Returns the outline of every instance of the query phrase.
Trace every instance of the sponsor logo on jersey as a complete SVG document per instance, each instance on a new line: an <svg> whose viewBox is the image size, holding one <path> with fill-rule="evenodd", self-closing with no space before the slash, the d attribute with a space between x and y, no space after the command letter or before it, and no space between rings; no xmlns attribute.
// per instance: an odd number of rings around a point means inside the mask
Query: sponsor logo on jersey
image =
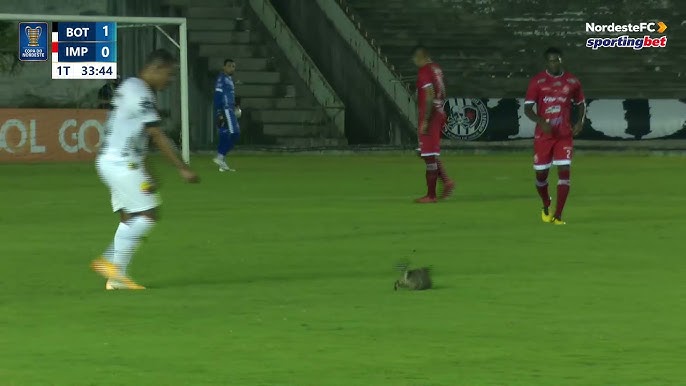
<svg viewBox="0 0 686 386"><path fill-rule="evenodd" d="M453 139L468 140L474 140L482 136L488 127L489 117L489 113L487 107L484 102L478 99L451 98L446 100L444 106L444 110L448 112L448 119L446 124L443 129L443 133L449 138Z"/></svg>
<svg viewBox="0 0 686 386"><path fill-rule="evenodd" d="M550 106L545 110L545 114L557 114L561 112L561 106L559 105L552 105L554 106Z"/></svg>

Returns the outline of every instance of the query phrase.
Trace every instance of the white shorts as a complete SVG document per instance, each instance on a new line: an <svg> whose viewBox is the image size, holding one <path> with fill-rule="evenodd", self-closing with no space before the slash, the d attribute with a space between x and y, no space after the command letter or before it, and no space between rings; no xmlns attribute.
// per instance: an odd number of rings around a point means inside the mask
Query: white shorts
<svg viewBox="0 0 686 386"><path fill-rule="evenodd" d="M154 209L160 205L160 201L159 196L155 193L146 193L145 188L151 179L141 168L132 168L125 164L117 162L110 162L99 159L96 163L96 169L101 179L109 189L111 193L111 202L113 213L122 210L127 213L136 213Z"/></svg>

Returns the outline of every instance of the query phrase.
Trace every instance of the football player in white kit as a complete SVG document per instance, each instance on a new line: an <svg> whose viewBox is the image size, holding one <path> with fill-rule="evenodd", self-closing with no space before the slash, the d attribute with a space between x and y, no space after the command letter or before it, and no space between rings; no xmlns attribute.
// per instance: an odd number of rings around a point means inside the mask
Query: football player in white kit
<svg viewBox="0 0 686 386"><path fill-rule="evenodd" d="M200 181L198 177L177 155L171 142L160 128L160 117L156 109L155 92L164 89L170 81L177 68L175 58L166 50L156 50L150 54L138 76L127 79L118 87L112 100L113 108L106 123L105 134L96 162L96 168L101 179L111 192L112 210L120 214L120 221L111 245L100 258L94 260L91 264L92 269L107 279L106 289L145 289L128 276L127 269L133 254L142 239L148 234L155 224L157 216L156 210L160 203L156 194L154 183L146 170L145 159L149 139L175 165L183 179L192 183Z"/></svg>

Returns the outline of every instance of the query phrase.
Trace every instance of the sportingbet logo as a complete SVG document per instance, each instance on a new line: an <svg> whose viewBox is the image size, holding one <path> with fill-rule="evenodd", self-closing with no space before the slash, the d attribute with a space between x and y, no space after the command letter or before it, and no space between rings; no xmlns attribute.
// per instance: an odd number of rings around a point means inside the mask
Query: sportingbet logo
<svg viewBox="0 0 686 386"><path fill-rule="evenodd" d="M643 33L643 36L633 36L625 35L610 37L596 37L588 38L586 42L586 47L596 50L600 48L632 48L635 50L640 50L644 48L662 48L667 46L667 36L660 36L656 37L645 34L646 32L663 34L667 29L667 24L661 22L646 22L634 24L614 24L616 23L606 24L586 23L586 32L590 34L601 34L606 33L610 34L629 33Z"/></svg>

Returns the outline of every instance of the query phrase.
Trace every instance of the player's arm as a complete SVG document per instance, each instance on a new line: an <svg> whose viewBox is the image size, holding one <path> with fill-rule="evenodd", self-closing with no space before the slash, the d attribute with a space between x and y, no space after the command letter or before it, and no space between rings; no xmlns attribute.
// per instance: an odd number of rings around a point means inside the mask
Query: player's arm
<svg viewBox="0 0 686 386"><path fill-rule="evenodd" d="M240 97L236 96L235 97L235 103L234 112L236 116L236 118L240 118L242 115L242 111L240 107L241 100Z"/></svg>
<svg viewBox="0 0 686 386"><path fill-rule="evenodd" d="M154 171L157 169L151 167L150 157L143 159L142 163L142 167L150 180L147 186L146 192L151 193L155 193L159 187L158 183L159 179L157 177L158 174Z"/></svg>
<svg viewBox="0 0 686 386"><path fill-rule="evenodd" d="M421 68L418 73L418 87L424 92L418 92L420 99L418 101L418 105L421 112L423 108L424 115L419 123L419 133L425 136L428 132L428 126L430 121L433 108L433 103L436 95L433 87L432 74L427 67Z"/></svg>
<svg viewBox="0 0 686 386"><path fill-rule="evenodd" d="M224 107L224 112L228 119L233 119L233 116L236 115L236 103L235 90L233 86L229 81L228 78L225 78L224 91L225 98Z"/></svg>
<svg viewBox="0 0 686 386"><path fill-rule="evenodd" d="M424 114L420 129L420 133L426 135L428 132L428 128L431 118L433 111L433 105L435 98L435 91L433 86L434 85L430 83L424 86L424 99L423 104L424 110Z"/></svg>
<svg viewBox="0 0 686 386"><path fill-rule="evenodd" d="M574 102L576 106L578 115L578 119L573 128L573 135L577 135L581 133L585 121L586 111L586 107L585 98L581 84L577 82L578 86L573 97Z"/></svg>
<svg viewBox="0 0 686 386"><path fill-rule="evenodd" d="M534 111L534 107L537 103L538 99L538 85L535 78L531 80L526 93L524 111L525 115L533 122L537 124L545 133L551 132L551 128L548 122L542 117L538 115L536 111Z"/></svg>
<svg viewBox="0 0 686 386"><path fill-rule="evenodd" d="M530 82L526 92L525 101L524 111L526 116L533 122L538 124L541 117L534 111L534 107L538 99L538 90L537 83L534 78Z"/></svg>
<svg viewBox="0 0 686 386"><path fill-rule="evenodd" d="M157 124L154 122L146 125L146 130L153 143L172 164L177 168L184 179L189 182L198 182L199 180L198 176L179 158L171 141L168 137Z"/></svg>
<svg viewBox="0 0 686 386"><path fill-rule="evenodd" d="M217 126L220 127L224 126L227 119L224 112L226 103L226 97L224 85L224 81L222 75L219 75L216 82L214 97L214 107Z"/></svg>
<svg viewBox="0 0 686 386"><path fill-rule="evenodd" d="M534 110L535 102L531 102L527 101L526 103L525 101L525 106L524 110L525 114L529 119L535 123L539 123L540 118Z"/></svg>

